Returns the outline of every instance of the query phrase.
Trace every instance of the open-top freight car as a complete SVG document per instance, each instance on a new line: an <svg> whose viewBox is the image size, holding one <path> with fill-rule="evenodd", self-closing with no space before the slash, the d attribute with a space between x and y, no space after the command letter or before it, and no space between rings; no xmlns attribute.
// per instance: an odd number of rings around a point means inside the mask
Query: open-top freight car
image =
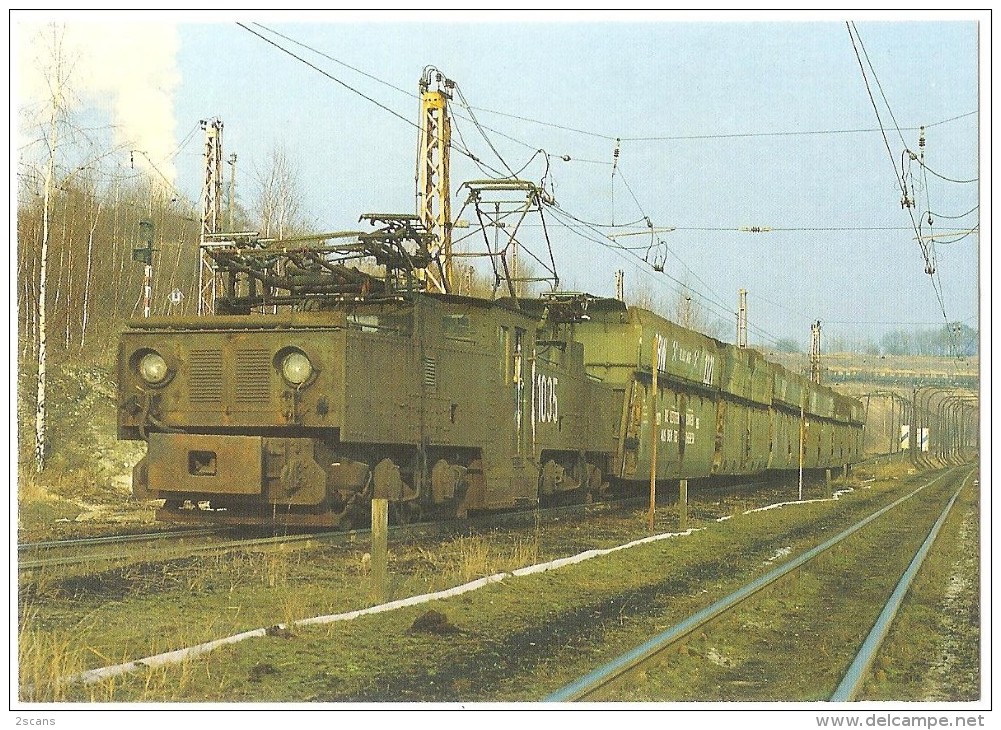
<svg viewBox="0 0 1001 730"><path fill-rule="evenodd" d="M649 479L653 438L658 439L656 475L664 479L692 479L709 476L751 475L769 470L844 468L862 458L863 405L766 360L760 353L720 342L649 312L614 300L596 300L587 307L587 320L576 326L576 336L584 346L588 373L613 390L621 421L615 430L611 475L627 481ZM652 399L653 365L657 363L657 399Z"/></svg>

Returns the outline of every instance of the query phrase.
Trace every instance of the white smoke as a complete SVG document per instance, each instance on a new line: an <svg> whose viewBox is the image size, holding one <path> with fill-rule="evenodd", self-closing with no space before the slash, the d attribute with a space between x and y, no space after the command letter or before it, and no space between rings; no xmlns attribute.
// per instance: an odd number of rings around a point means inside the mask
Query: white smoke
<svg viewBox="0 0 1001 730"><path fill-rule="evenodd" d="M50 95L46 80L45 66L50 63L53 33L61 34L66 60L72 67L69 85L74 94L75 107L80 113L95 114L113 127L114 144L122 146L124 155L132 151L135 164L155 168L151 174L158 179L161 175L173 184L175 174L173 155L177 144L175 136L174 94L180 80L177 59L179 40L176 25L166 22L69 22L56 24L18 23L15 27L18 40L19 84L19 105L24 109L45 104Z"/></svg>

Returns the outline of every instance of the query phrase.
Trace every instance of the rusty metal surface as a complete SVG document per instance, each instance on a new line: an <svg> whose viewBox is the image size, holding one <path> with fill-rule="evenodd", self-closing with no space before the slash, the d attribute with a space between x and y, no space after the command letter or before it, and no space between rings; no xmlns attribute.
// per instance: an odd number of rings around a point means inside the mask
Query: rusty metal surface
<svg viewBox="0 0 1001 730"><path fill-rule="evenodd" d="M148 449L148 477L151 490L167 493L218 494L227 495L256 495L262 492L262 438L258 436L228 436L154 433L150 435Z"/></svg>

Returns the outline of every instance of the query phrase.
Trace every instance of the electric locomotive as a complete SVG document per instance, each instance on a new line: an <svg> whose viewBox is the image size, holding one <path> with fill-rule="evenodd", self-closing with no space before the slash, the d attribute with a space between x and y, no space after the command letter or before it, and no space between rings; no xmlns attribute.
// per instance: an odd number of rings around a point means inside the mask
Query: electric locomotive
<svg viewBox="0 0 1001 730"><path fill-rule="evenodd" d="M331 527L363 516L372 496L390 499L403 520L426 513L465 515L468 511L517 507L572 493L587 499L605 486L615 413L611 391L586 373L583 346L572 335L580 316L578 298L552 296L541 310L523 308L517 299L490 300L423 292L409 265L421 248L408 250L401 241L419 241L419 232L394 219L379 235L379 245L364 243L392 272L383 279L329 263L326 253L287 252L281 271L274 266L275 247L264 243L216 248L217 267L229 273L215 315L133 320L121 340L119 358L119 437L147 440L147 455L133 470L133 488L136 498L165 500L157 516L165 520Z"/></svg>

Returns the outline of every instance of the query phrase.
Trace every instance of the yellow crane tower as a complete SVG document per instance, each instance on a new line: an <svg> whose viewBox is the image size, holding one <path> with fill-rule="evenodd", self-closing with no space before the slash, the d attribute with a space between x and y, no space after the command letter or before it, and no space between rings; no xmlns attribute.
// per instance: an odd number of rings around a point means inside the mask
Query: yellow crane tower
<svg viewBox="0 0 1001 730"><path fill-rule="evenodd" d="M425 285L427 290L446 293L453 290L449 172L450 126L447 107L455 84L433 66L427 66L420 81L420 117L417 164L417 216L433 239L429 247L432 261L437 263L438 271L426 270Z"/></svg>

